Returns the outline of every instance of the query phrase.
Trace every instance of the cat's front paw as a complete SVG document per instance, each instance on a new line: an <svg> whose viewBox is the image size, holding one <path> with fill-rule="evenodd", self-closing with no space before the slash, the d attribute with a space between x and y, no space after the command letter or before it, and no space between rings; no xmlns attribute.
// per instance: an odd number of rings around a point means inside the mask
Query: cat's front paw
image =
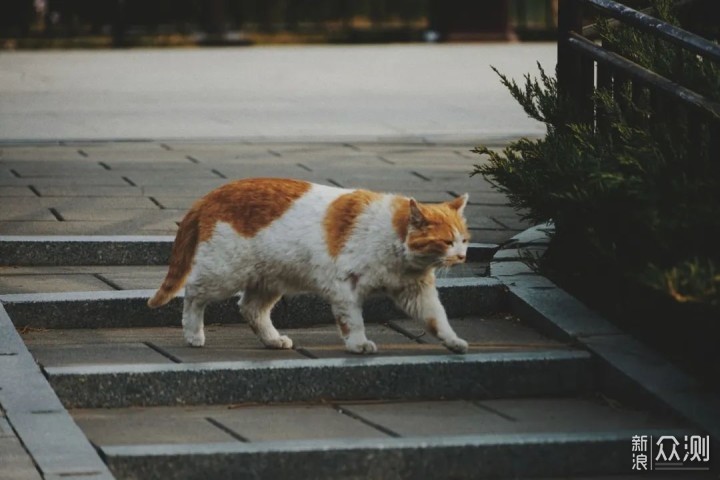
<svg viewBox="0 0 720 480"><path fill-rule="evenodd" d="M468 343L464 340L457 337L456 338L449 340L443 342L444 346L453 352L463 354L467 352L468 348Z"/></svg>
<svg viewBox="0 0 720 480"><path fill-rule="evenodd" d="M276 349L291 349L293 346L293 341L288 336L282 335L264 342L265 346L269 348Z"/></svg>
<svg viewBox="0 0 720 480"><path fill-rule="evenodd" d="M184 337L188 345L195 347L203 347L205 342L205 336L203 331L198 332L194 333L185 332Z"/></svg>
<svg viewBox="0 0 720 480"><path fill-rule="evenodd" d="M376 344L372 341L368 340L357 342L348 342L346 345L346 350L352 353L363 354L371 354L377 352L377 348Z"/></svg>

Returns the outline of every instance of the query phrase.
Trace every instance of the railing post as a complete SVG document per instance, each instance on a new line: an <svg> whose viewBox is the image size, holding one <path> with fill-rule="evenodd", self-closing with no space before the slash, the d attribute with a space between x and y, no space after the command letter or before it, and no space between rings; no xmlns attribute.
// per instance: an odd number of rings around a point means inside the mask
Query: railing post
<svg viewBox="0 0 720 480"><path fill-rule="evenodd" d="M558 62L557 67L558 87L560 96L568 100L573 112L573 120L586 123L593 123L593 111L592 96L594 85L594 73L593 62L572 50L567 41L571 32L582 33L583 22L581 0L559 0L558 15Z"/></svg>

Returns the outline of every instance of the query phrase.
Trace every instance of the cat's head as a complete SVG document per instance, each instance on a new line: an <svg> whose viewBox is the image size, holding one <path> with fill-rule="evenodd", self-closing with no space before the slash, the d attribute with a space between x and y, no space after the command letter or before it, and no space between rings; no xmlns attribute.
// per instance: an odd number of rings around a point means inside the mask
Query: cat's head
<svg viewBox="0 0 720 480"><path fill-rule="evenodd" d="M405 240L408 254L415 263L420 262L430 266L448 266L464 262L466 258L468 245L470 238L463 212L468 200L468 193L453 200L438 204L422 204L411 198L408 202L408 224Z"/></svg>

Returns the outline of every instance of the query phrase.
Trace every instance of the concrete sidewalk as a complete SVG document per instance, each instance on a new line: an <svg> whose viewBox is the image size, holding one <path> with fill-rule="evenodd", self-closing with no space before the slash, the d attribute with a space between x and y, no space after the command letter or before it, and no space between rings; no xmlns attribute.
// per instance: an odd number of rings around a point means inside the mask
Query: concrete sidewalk
<svg viewBox="0 0 720 480"><path fill-rule="evenodd" d="M518 80L527 72L537 72L536 62L540 62L549 73L554 71L556 48L554 43L524 44L426 44L358 46L308 46L159 50L0 52L0 140L137 139L239 138L271 141L279 139L361 140L424 138L430 141L496 139L545 134L543 126L529 119L492 72L490 65Z"/></svg>

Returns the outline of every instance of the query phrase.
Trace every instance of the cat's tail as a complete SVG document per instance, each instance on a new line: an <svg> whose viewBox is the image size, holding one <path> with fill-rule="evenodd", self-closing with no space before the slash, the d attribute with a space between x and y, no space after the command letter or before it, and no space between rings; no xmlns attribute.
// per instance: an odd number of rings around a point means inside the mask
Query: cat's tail
<svg viewBox="0 0 720 480"><path fill-rule="evenodd" d="M166 304L171 300L180 288L182 288L190 271L197 247L199 236L199 211L193 207L183 219L179 226L177 234L173 245L167 274L162 284L153 297L148 300L147 305L151 308L157 308Z"/></svg>

